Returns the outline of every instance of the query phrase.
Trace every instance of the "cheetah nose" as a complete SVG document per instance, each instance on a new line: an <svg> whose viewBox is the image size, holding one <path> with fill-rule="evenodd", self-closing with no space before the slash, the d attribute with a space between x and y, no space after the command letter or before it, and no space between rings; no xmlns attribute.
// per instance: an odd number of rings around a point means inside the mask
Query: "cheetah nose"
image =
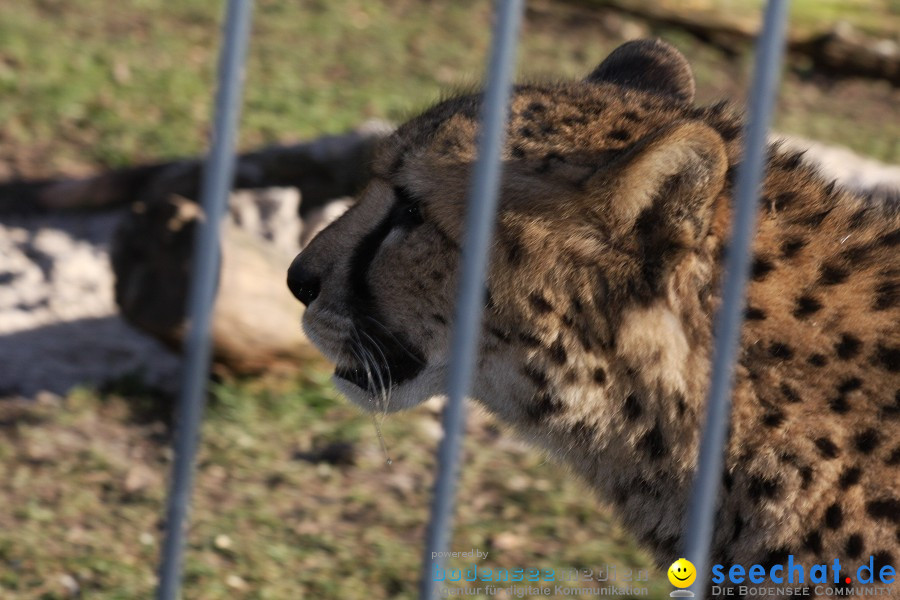
<svg viewBox="0 0 900 600"><path fill-rule="evenodd" d="M294 296L306 306L310 305L320 293L321 283L319 276L310 271L303 263L302 255L298 255L294 260L288 270L287 279L287 283L288 287Z"/></svg>

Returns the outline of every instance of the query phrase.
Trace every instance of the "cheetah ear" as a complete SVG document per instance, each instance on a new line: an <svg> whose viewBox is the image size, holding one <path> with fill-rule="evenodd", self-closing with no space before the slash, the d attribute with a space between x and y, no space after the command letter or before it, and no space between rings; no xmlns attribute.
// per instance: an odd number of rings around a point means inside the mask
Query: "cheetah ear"
<svg viewBox="0 0 900 600"><path fill-rule="evenodd" d="M707 233L711 217L711 206L725 185L728 164L724 142L718 132L704 123L697 121L678 121L639 141L623 156L595 175L597 188L602 190L604 210L610 230L617 235L641 237L642 243L652 243L659 247L691 247Z"/></svg>
<svg viewBox="0 0 900 600"><path fill-rule="evenodd" d="M638 40L625 43L612 52L585 80L594 83L611 83L644 91L668 95L686 103L694 102L695 84L690 66L686 58L673 46L660 40Z"/></svg>

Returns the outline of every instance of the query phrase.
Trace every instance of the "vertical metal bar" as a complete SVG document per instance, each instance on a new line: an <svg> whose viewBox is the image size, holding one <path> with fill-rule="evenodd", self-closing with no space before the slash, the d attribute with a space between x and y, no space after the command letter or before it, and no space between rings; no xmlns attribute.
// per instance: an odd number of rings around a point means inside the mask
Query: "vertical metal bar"
<svg viewBox="0 0 900 600"><path fill-rule="evenodd" d="M448 379L448 399L444 414L444 435L438 451L438 470L423 566L420 591L422 600L430 600L436 597L439 587L433 580L433 565L442 566L444 560L431 558L447 550L451 525L464 421L464 398L468 395L477 354L485 294L485 282L489 249L495 222L501 172L501 152L505 138L508 109L516 47L525 0L500 0L497 5L490 60L482 108L478 160L475 166L470 189L461 262L462 268L450 357Z"/></svg>
<svg viewBox="0 0 900 600"><path fill-rule="evenodd" d="M192 489L195 455L205 403L210 354L210 315L215 297L219 263L219 231L233 177L235 143L243 80L243 69L249 35L252 7L252 0L228 0L219 65L214 129L202 183L202 202L205 218L198 227L195 237L191 272L192 276L188 306L190 328L185 339L183 368L174 447L174 462L166 516L166 537L161 552L160 579L156 597L160 600L176 600L180 595L185 531Z"/></svg>
<svg viewBox="0 0 900 600"><path fill-rule="evenodd" d="M745 133L745 152L737 176L732 234L725 263L722 301L715 324L715 344L705 426L699 452L697 474L694 484L686 533L685 555L694 565L698 576L692 588L696 598L703 599L708 581L707 570L717 506L717 494L721 481L727 430L730 418L734 368L743 319L744 300L750 265L752 240L755 233L758 201L765 164L766 135L778 86L785 41L788 0L770 0L766 8L761 35L757 42L754 78L750 90L748 124Z"/></svg>

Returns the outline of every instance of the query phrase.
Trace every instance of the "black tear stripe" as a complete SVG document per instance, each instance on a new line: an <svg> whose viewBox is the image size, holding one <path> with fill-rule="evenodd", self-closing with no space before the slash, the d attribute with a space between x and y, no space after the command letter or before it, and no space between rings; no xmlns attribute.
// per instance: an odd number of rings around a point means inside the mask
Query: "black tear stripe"
<svg viewBox="0 0 900 600"><path fill-rule="evenodd" d="M366 276L380 246L391 230L390 212L378 223L374 229L364 236L352 254L349 271L349 286L352 293L348 301L351 311L356 318L365 315L372 315L374 310L374 299L367 281Z"/></svg>
<svg viewBox="0 0 900 600"><path fill-rule="evenodd" d="M386 362L383 366L392 383L398 384L413 378L419 374L425 365L424 353L411 343L400 332L384 330L385 321L376 307L373 294L367 280L368 272L380 246L392 229L392 209L358 244L351 257L349 272L349 285L351 293L348 299L349 311L353 321L357 328L366 334L361 337L360 343L371 347L372 343L366 336L373 340L377 348L368 348L378 356L383 352Z"/></svg>

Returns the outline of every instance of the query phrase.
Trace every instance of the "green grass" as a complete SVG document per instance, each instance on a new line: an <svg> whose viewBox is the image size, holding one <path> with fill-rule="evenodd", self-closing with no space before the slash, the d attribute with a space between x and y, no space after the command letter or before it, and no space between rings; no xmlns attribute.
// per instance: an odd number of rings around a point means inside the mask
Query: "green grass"
<svg viewBox="0 0 900 600"><path fill-rule="evenodd" d="M891 38L895 37L900 24L900 2L896 0L793 0L790 7L790 16L792 23L813 31L822 31L828 29L837 21L844 21L874 36ZM755 0L746 4L762 6L763 2ZM739 4L736 0L729 0L732 6Z"/></svg>
<svg viewBox="0 0 900 600"><path fill-rule="evenodd" d="M216 385L204 426L185 567L185 598L255 598L276 599L415 598L432 484L438 416L428 408L386 419L383 433L394 464L387 466L371 421L337 397L321 372L315 371L301 380L236 381ZM0 497L10 510L0 511L0 598L67 598L64 581L76 581L85 597L107 600L151 597L161 537L160 520L171 456L165 427L134 400L80 389L58 406L0 406L0 422L8 424L0 439ZM470 421L452 550L480 549L490 553L482 568L599 569L605 565L646 571L651 598L666 597L666 581L590 493L558 467L519 444L479 413ZM353 446L357 464L342 466L298 458L337 441ZM449 567L466 569L471 561L452 560Z"/></svg>
<svg viewBox="0 0 900 600"><path fill-rule="evenodd" d="M799 34L804 35L823 33L832 29L837 22L842 21L870 35L881 38L895 38L900 24L900 3L896 0L793 0L789 7L789 22L792 29ZM753 15L760 14L765 5L765 0L707 0L711 4L715 4L723 11Z"/></svg>
<svg viewBox="0 0 900 600"><path fill-rule="evenodd" d="M788 4L790 34L798 39L831 31L837 22L842 21L872 36L880 38L895 38L900 24L900 2L896 0L794 0ZM631 0L627 3L615 0L611 3L629 7L646 6L655 10L661 9L678 14L689 13L695 16L715 16L722 20L750 23L759 23L767 0ZM579 0L587 5L602 5L612 0Z"/></svg>
<svg viewBox="0 0 900 600"><path fill-rule="evenodd" d="M130 0L125 2L36 0L5 4L0 25L0 171L35 176L71 173L201 153L206 145L222 4L211 0ZM248 148L346 130L373 116L399 122L455 88L480 81L489 42L490 3L474 0L447 2L336 0L263 0L256 2L240 146ZM786 78L776 124L786 131L844 144L884 160L900 161L896 91L876 82L831 83L828 90L795 75ZM622 40L601 16L593 18L564 5L535 3L523 30L519 69L523 76L580 77ZM711 101L727 96L744 99L748 60L730 61L676 31L643 30L643 34L672 38L691 59L701 80L701 101ZM863 9L851 14L884 21L896 18L896 1L860 0ZM797 9L825 21L843 16L843 2L800 2ZM726 9L737 0L715 0Z"/></svg>

